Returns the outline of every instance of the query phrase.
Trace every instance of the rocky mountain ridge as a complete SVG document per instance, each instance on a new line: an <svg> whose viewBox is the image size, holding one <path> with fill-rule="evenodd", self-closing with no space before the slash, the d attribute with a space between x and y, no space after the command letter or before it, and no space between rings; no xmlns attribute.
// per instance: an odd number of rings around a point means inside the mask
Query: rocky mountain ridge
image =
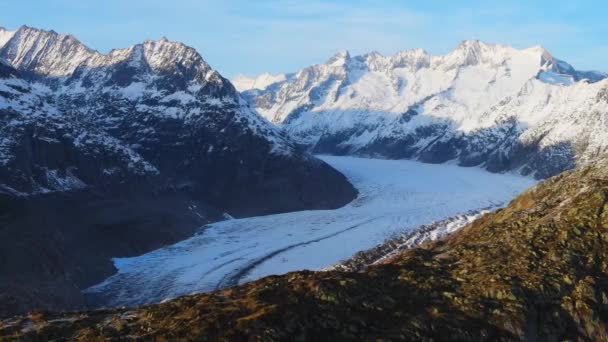
<svg viewBox="0 0 608 342"><path fill-rule="evenodd" d="M323 167L322 163L303 153L281 132L261 119L243 101L230 83L208 65L195 50L180 43L173 43L164 38L157 41L149 41L103 55L88 48L71 36L31 28L24 26L15 32L0 50L0 57L16 70L4 81L6 100L1 103L1 108L26 114L28 118L71 121L107 136L100 138L110 145L119 141L132 157L131 163L133 167L139 162L147 165L138 173L178 173L189 167L179 164L206 163L208 159L235 154L246 145L259 145L261 152L285 159L296 159ZM207 169L202 167L195 170L204 175L188 175L190 179L182 179L180 183L202 183ZM176 152L181 149L184 159L180 162L158 152ZM75 146L88 141L86 134L76 136ZM244 169L248 160L240 156L236 162ZM249 140L246 144L234 138L238 134ZM6 161L15 156L6 155L1 158Z"/></svg>
<svg viewBox="0 0 608 342"><path fill-rule="evenodd" d="M581 71L556 58L540 46L519 50L507 46L487 44L479 41L463 41L454 51L442 56L433 56L420 49L403 51L391 56L384 56L376 52L354 57L346 51L338 53L325 63L305 68L293 74L279 75L276 81L260 89L243 90L243 95L263 116L280 126L293 138L316 153L345 154L400 159L413 159L434 163L450 162L465 166L480 166L494 172L513 171L543 179L605 154L608 104L604 99L608 88L605 73Z"/></svg>

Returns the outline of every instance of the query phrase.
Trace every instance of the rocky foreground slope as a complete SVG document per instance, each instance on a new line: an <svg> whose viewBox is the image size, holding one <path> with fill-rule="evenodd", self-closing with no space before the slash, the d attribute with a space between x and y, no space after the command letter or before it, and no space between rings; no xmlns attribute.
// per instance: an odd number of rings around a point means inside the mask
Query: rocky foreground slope
<svg viewBox="0 0 608 342"><path fill-rule="evenodd" d="M434 163L450 162L465 166L479 165L493 172L512 170L542 179L594 160L607 151L608 80L605 73L578 71L567 63L556 58L540 46L520 50L506 46L488 44L478 41L465 41L447 55L433 56L420 49L403 51L391 56L385 56L375 52L353 57L346 51L336 55L325 63L311 66L290 74L273 76L264 74L255 79L235 78L237 86L252 105L263 115L285 129L288 134L314 151L322 153L370 156L398 159L412 159Z"/></svg>
<svg viewBox="0 0 608 342"><path fill-rule="evenodd" d="M23 26L14 32L0 28L0 316L41 308L56 310L82 308L84 303L80 290L101 281L115 271L109 258L138 255L189 236L203 224L223 219L227 215L240 217L306 209L337 208L356 197L356 191L339 172L303 151L248 106L230 82L209 66L195 50L183 44L161 39L102 54L87 47L72 36Z"/></svg>
<svg viewBox="0 0 608 342"><path fill-rule="evenodd" d="M337 272L298 272L265 278L245 285L213 293L184 297L161 304L138 308L66 314L37 313L2 321L0 335L6 338L52 339L143 338L230 340L326 340L400 340L605 340L608 332L608 163L604 160L591 166L557 176L523 193L506 208L484 216L451 236L405 252L359 273Z"/></svg>

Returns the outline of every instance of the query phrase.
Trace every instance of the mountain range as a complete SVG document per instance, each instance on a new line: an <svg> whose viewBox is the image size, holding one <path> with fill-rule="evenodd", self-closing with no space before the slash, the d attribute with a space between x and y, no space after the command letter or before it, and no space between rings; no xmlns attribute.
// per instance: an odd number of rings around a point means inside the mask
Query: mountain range
<svg viewBox="0 0 608 342"><path fill-rule="evenodd" d="M245 97L260 114L279 126L299 143L316 153L342 154L395 159L412 159L434 163L453 163L464 166L479 166L493 172L514 171L541 179L589 162L604 154L608 143L608 81L604 72L578 71L567 63L556 58L540 46L520 50L506 46L489 44L479 41L464 41L454 50L443 56L430 55L421 49L403 51L391 56L384 56L376 52L353 57L346 51L340 52L323 64L314 65L290 74L261 76L257 78L238 77L234 81Z"/></svg>
<svg viewBox="0 0 608 342"><path fill-rule="evenodd" d="M193 48L163 39L150 41L102 54L87 47L71 36L24 26L15 31L0 30L0 227L0 288L1 314L20 312L34 308L60 309L83 307L80 290L102 280L114 272L110 257L136 255L185 238L205 223L230 218L307 209L327 209L342 206L354 198L357 192L342 174L304 151L281 131L259 116L241 97L230 82L210 67Z"/></svg>

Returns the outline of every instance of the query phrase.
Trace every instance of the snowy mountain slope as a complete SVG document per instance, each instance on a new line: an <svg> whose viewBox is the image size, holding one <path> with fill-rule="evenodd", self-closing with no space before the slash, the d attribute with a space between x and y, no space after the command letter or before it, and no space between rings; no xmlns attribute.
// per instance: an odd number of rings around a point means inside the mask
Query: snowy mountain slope
<svg viewBox="0 0 608 342"><path fill-rule="evenodd" d="M283 127L288 134L317 152L417 159L436 163L452 161L462 165L481 165L492 171L516 170L543 178L569 168L605 151L608 140L594 139L587 150L586 136L604 135L607 127L605 119L594 125L586 125L606 113L606 102L598 99L608 84L603 73L578 71L568 64L555 58L540 46L519 50L506 46L486 44L478 41L465 41L446 56L432 56L420 49L400 52L392 56L383 56L375 52L353 58L346 52L340 52L326 63L309 67L263 89L252 89L242 92L248 101L266 118ZM585 131L582 137L564 132L565 126L572 126L578 132ZM563 99L565 98L574 99L577 105Z"/></svg>
<svg viewBox="0 0 608 342"><path fill-rule="evenodd" d="M187 237L200 225L223 219L225 213L237 217L307 209L325 209L343 206L356 196L356 191L342 174L299 148L278 129L256 114L240 96L231 83L210 67L194 49L165 39L144 42L125 49L114 50L104 55L90 49L71 36L21 26L0 48L0 227L0 302L0 315L40 308L61 310L83 306L80 290L116 272L110 261L111 257L137 255Z"/></svg>
<svg viewBox="0 0 608 342"><path fill-rule="evenodd" d="M87 123L75 122L64 116L56 106L53 91L44 85L28 82L19 77L20 73L0 59L0 167L0 193L18 196L36 195L58 191L78 190L91 185L101 185L138 177L154 176L158 174L158 170L127 145L100 129ZM78 165L86 165L104 159L103 167L82 172L78 169Z"/></svg>
<svg viewBox="0 0 608 342"><path fill-rule="evenodd" d="M234 213L260 210L290 210L299 207L316 207L331 203L333 195L324 186L319 190L328 200L319 198L321 205L313 200L312 188L301 187L296 179L301 176L285 170L288 164L307 177L314 170L320 171L319 179L327 176L338 184L346 184L339 174L327 166L302 152L276 128L269 124L248 107L228 80L210 67L194 49L165 39L144 42L125 49L112 50L106 56L90 49L71 36L31 28L24 26L17 30L0 50L0 58L5 58L32 86L27 96L34 97L45 106L50 106L58 118L94 128L117 140L157 170L162 188L171 187L185 188L209 201ZM37 107L7 103L3 107L9 107L31 117L39 116L40 112ZM284 198L273 203L265 203L265 209L254 198L273 192L283 194ZM287 186L299 199L292 201ZM243 200L246 204L238 203L235 198ZM274 177L283 182L277 184Z"/></svg>
<svg viewBox="0 0 608 342"><path fill-rule="evenodd" d="M359 197L348 205L335 210L305 211L224 221L206 226L196 235L189 239L135 258L115 259L119 272L102 283L86 290L92 303L102 306L130 306L162 301L176 296L209 291L273 275L304 269L322 269L351 256L356 252L370 248L396 233L411 232L422 224L444 219L473 209L501 207L521 191L535 183L532 179L511 175L499 175L472 168L464 168L451 165L432 165L411 161L379 160L348 157L321 156L324 160L348 176L359 191Z"/></svg>
<svg viewBox="0 0 608 342"><path fill-rule="evenodd" d="M7 41L11 39L14 34L14 31L9 31L2 27L0 27L0 47L4 46Z"/></svg>
<svg viewBox="0 0 608 342"><path fill-rule="evenodd" d="M286 80L287 75L281 74L274 75L266 73L253 78L242 75L237 75L232 81L233 84L238 91L243 91L252 89L256 89L263 90L272 84Z"/></svg>

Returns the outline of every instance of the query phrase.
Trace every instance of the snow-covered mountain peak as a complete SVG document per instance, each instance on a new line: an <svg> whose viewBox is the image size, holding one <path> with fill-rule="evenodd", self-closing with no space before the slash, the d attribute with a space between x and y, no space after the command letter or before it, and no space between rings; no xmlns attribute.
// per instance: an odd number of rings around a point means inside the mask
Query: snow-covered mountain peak
<svg viewBox="0 0 608 342"><path fill-rule="evenodd" d="M148 95L156 94L161 89L166 95L178 91L188 92L190 97L196 94L220 98L226 98L228 102L239 103L238 95L230 83L208 65L195 49L180 43L170 41L164 37L158 40L148 40L127 48L115 49L106 54L102 54L87 47L72 36L23 26L17 30L4 47L0 47L0 58L6 59L8 63L29 77L35 77L46 83L50 82L52 86L70 85L67 90L72 96L81 90L88 91L93 86L100 87L100 91L105 92L112 87L125 88L120 90L121 96L132 99L145 97L144 90L148 90ZM182 93L179 99L186 99Z"/></svg>
<svg viewBox="0 0 608 342"><path fill-rule="evenodd" d="M434 162L455 160L464 165L478 165L483 163L491 170L521 169L525 173L537 172L537 177L543 177L573 166L574 159L587 157L573 150L579 146L590 146L586 152L591 156L608 150L608 145L602 142L607 125L590 135L583 133L589 122L597 121L597 113L608 113L608 103L597 100L607 75L603 73L579 71L567 63L554 57L541 46L524 49L486 43L476 39L463 42L446 55L433 56L420 49L403 51L387 57L375 52L349 58L347 62L344 55L331 58L328 63L307 67L266 89L243 92L246 99L267 119L282 126L289 134L318 153L354 154L417 159ZM520 153L529 155L535 160L517 159ZM573 137L570 132L579 132L580 137ZM556 160L546 164L551 157Z"/></svg>
<svg viewBox="0 0 608 342"><path fill-rule="evenodd" d="M50 31L36 29L26 26L21 26L2 47L0 51L0 58L4 58L12 65L18 69L37 74L47 76L66 76L71 74L78 66L98 53L88 48L71 35L65 35Z"/></svg>
<svg viewBox="0 0 608 342"><path fill-rule="evenodd" d="M126 48L113 50L104 55L87 47L71 35L60 34L53 31L48 31L22 26L10 38L0 50L0 58L4 58L15 68L35 75L57 77L72 77L76 70L90 69L94 71L120 64L126 62L130 67L135 67L142 72L149 69L156 73L163 73L172 77L182 77L190 81L194 80L198 83L204 83L213 82L226 83L203 59L196 50L181 43L170 41L164 37L158 40L147 40L142 43ZM8 33L3 33L2 37L7 37Z"/></svg>
<svg viewBox="0 0 608 342"><path fill-rule="evenodd" d="M438 96L432 111L441 116L447 115L440 109L449 102L459 104L458 115L453 114L459 123L473 112L483 112L499 101L517 93L525 82L536 77L543 69L541 65L542 50L519 50L506 46L489 44L476 40L462 42L454 51L442 56L432 56L422 49L407 50L388 56L375 52L352 57L346 52L338 53L325 64L314 65L301 70L270 88L258 89L269 92L265 94L245 93L246 97L256 97L255 104L259 112L273 122L281 123L294 113L291 119L298 117L302 110L329 111L346 110L400 115L431 97ZM474 94L484 90L486 96L480 97ZM241 91L247 91L247 87L242 86Z"/></svg>
<svg viewBox="0 0 608 342"><path fill-rule="evenodd" d="M608 77L607 73L596 71L583 71L577 70L570 64L562 60L555 58L551 53L541 46L526 49L540 56L540 61L541 69L537 77L540 80L547 83L562 85L569 85L582 80L592 83L600 81Z"/></svg>
<svg viewBox="0 0 608 342"><path fill-rule="evenodd" d="M350 61L351 57L349 51L345 50L342 50L338 52L327 61L326 64L332 66L343 66Z"/></svg>
<svg viewBox="0 0 608 342"><path fill-rule="evenodd" d="M272 84L286 80L287 75L283 74L276 74L264 73L256 77L250 77L243 75L238 75L231 81L237 90L241 92L243 91L255 89L259 90L263 90Z"/></svg>
<svg viewBox="0 0 608 342"><path fill-rule="evenodd" d="M447 70L485 64L492 68L495 68L513 61L520 65L524 63L538 67L539 57L536 57L534 52L527 50L519 50L506 45L491 44L476 40L465 40L459 44L457 48L444 56L433 56L433 66Z"/></svg>
<svg viewBox="0 0 608 342"><path fill-rule="evenodd" d="M499 46L495 45L489 44L479 40L463 40L458 45L454 52L460 51L464 51L466 53L481 53L486 50L490 50L494 49Z"/></svg>
<svg viewBox="0 0 608 342"><path fill-rule="evenodd" d="M428 59L430 56L426 50L419 48L415 49L413 49L400 51L398 52L393 56L391 57L395 60L398 60L408 62L414 60L414 61L422 59Z"/></svg>
<svg viewBox="0 0 608 342"><path fill-rule="evenodd" d="M15 32L16 31L10 31L3 27L0 27L0 48L1 48L11 39Z"/></svg>
<svg viewBox="0 0 608 342"><path fill-rule="evenodd" d="M369 71L384 72L389 72L394 69L403 68L407 68L412 70L416 70L424 67L428 67L430 62L430 56L424 49L414 49L412 50L406 50L398 52L391 56L385 56L376 51L360 56L355 57L355 59L361 60Z"/></svg>
<svg viewBox="0 0 608 342"><path fill-rule="evenodd" d="M200 54L193 48L182 43L169 41L166 37L155 41L148 40L143 43L143 53L149 65L156 70L162 70L173 69L178 66L188 68L197 68L202 72L209 71L211 68L204 60Z"/></svg>
<svg viewBox="0 0 608 342"><path fill-rule="evenodd" d="M445 56L433 56L433 64L446 70L485 64L493 70L505 65L511 70L517 69L521 70L525 69L534 72L534 77L546 83L562 85L569 85L582 80L586 80L590 82L596 82L608 77L606 73L594 71L579 71L566 62L556 58L545 48L539 45L524 49L516 49L510 46L490 44L477 40L464 41L453 51Z"/></svg>
<svg viewBox="0 0 608 342"><path fill-rule="evenodd" d="M542 64L555 60L554 56L543 46L541 45L536 45L525 50L532 52L531 53L540 55L541 57L541 64Z"/></svg>
<svg viewBox="0 0 608 342"><path fill-rule="evenodd" d="M498 50L503 50L503 46L493 45L487 44L478 40L465 40L460 43L453 51L446 56L448 59L452 59L461 60L461 63L468 65L480 63L483 59L497 55Z"/></svg>
<svg viewBox="0 0 608 342"><path fill-rule="evenodd" d="M4 45L0 51L0 57L4 58L17 69L33 74L44 76L59 77L70 75L81 64L99 53L87 47L71 35L58 34L57 32L37 29L26 26L22 26L15 33L8 42Z"/></svg>

